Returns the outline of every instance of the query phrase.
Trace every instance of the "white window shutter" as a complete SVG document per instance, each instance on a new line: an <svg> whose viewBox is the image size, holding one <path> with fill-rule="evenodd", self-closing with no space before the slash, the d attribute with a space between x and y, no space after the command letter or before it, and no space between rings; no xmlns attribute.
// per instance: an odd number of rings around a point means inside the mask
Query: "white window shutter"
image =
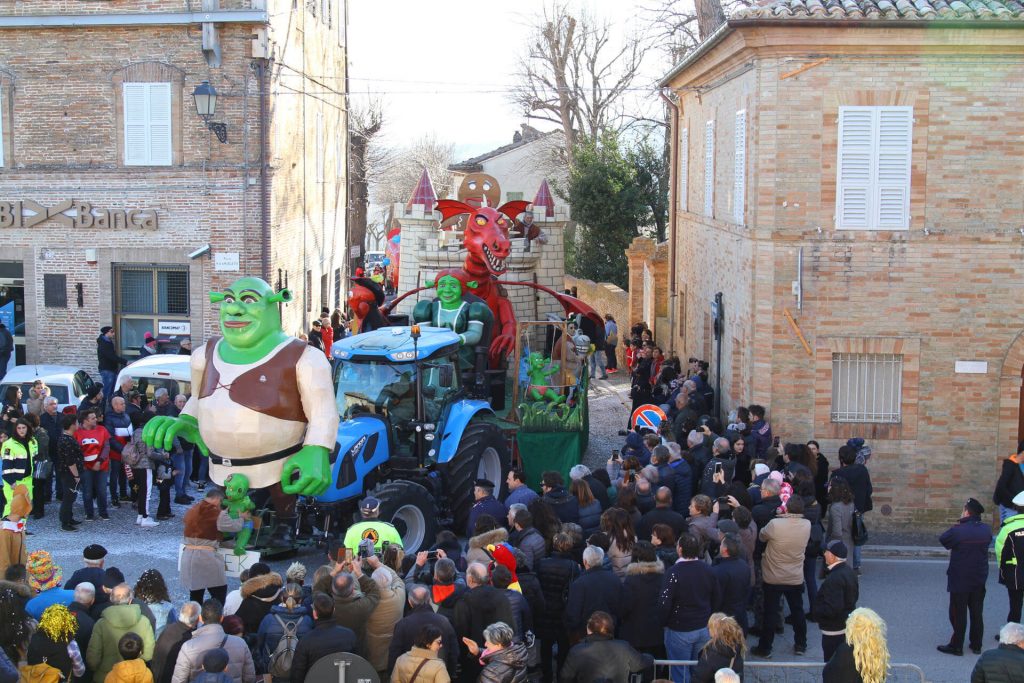
<svg viewBox="0 0 1024 683"><path fill-rule="evenodd" d="M171 165L172 161L171 122L171 83L149 83L148 88L149 122L149 165Z"/></svg>
<svg viewBox="0 0 1024 683"><path fill-rule="evenodd" d="M736 224L744 226L745 210L745 182L746 160L746 110L736 111L735 118L734 151L734 180L733 203L733 217Z"/></svg>
<svg viewBox="0 0 1024 683"><path fill-rule="evenodd" d="M148 163L149 155L147 115L147 84L143 83L123 83L124 135L125 165L144 165Z"/></svg>
<svg viewBox="0 0 1024 683"><path fill-rule="evenodd" d="M909 229L909 202L912 144L912 107L880 107L877 113L876 195L877 217L876 227L886 229Z"/></svg>
<svg viewBox="0 0 1024 683"><path fill-rule="evenodd" d="M871 227L873 184L875 113L873 107L840 107L837 182L837 213L836 217L837 229L865 229Z"/></svg>
<svg viewBox="0 0 1024 683"><path fill-rule="evenodd" d="M683 128L680 132L677 171L679 175L679 207L681 211L687 211L688 205L688 171L689 143L688 128Z"/></svg>
<svg viewBox="0 0 1024 683"><path fill-rule="evenodd" d="M715 182L714 173L714 120L706 121L705 128L705 148L704 171L704 214L709 217L713 217L714 213L714 186Z"/></svg>

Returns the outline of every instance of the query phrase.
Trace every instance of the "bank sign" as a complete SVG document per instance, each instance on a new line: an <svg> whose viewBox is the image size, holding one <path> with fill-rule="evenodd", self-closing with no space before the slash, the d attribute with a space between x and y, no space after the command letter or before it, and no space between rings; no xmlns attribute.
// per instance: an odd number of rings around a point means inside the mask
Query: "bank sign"
<svg viewBox="0 0 1024 683"><path fill-rule="evenodd" d="M18 200L16 201L0 201L0 229L15 228L29 228L48 221L53 221L71 229L125 230L129 229L144 230L158 230L158 216L155 209L108 209L96 208L89 202L77 200L67 200L51 207L45 207L31 200Z"/></svg>

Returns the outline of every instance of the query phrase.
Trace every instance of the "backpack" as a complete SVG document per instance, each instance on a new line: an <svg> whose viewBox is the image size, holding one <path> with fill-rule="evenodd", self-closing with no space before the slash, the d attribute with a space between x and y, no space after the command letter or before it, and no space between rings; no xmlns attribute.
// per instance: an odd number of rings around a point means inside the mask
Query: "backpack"
<svg viewBox="0 0 1024 683"><path fill-rule="evenodd" d="M33 665L25 665L19 668L19 683L61 683L64 679L64 675L60 670L44 662Z"/></svg>
<svg viewBox="0 0 1024 683"><path fill-rule="evenodd" d="M136 468L141 459L141 455L139 452L134 439L131 439L122 446L121 457L123 464L130 468Z"/></svg>
<svg viewBox="0 0 1024 683"><path fill-rule="evenodd" d="M275 614L274 616L283 629L283 633L274 651L270 656L268 672L274 678L289 678L298 641L297 631L299 620L285 622L280 616Z"/></svg>

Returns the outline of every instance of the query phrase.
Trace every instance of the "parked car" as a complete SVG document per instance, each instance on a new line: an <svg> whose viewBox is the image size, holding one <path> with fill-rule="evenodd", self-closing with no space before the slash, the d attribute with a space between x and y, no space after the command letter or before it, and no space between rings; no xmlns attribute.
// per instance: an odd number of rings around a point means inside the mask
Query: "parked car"
<svg viewBox="0 0 1024 683"><path fill-rule="evenodd" d="M96 383L86 371L72 366L52 365L24 365L15 367L8 371L0 385L0 396L4 395L10 385L19 385L22 391L23 409L27 411L27 403L33 383L37 379L42 379L51 390L51 396L58 400L58 411L74 413L91 386Z"/></svg>
<svg viewBox="0 0 1024 683"><path fill-rule="evenodd" d="M120 386L127 376L135 380L136 390L142 392L146 406L153 401L155 391L160 388L166 388L172 400L178 394L191 395L191 379L190 356L173 354L156 354L135 361L121 370L117 378L115 388Z"/></svg>

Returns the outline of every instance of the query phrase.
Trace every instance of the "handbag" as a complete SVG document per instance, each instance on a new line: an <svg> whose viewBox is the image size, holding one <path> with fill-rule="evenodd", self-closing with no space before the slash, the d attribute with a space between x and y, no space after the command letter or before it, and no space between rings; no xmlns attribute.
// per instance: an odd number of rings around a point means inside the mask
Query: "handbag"
<svg viewBox="0 0 1024 683"><path fill-rule="evenodd" d="M48 479L53 474L53 462L47 459L48 460L37 460L34 465L32 478L40 480Z"/></svg>
<svg viewBox="0 0 1024 683"><path fill-rule="evenodd" d="M862 546L868 541L868 531L864 522L863 517L861 512L855 510L853 514L852 527L852 539L855 546Z"/></svg>

